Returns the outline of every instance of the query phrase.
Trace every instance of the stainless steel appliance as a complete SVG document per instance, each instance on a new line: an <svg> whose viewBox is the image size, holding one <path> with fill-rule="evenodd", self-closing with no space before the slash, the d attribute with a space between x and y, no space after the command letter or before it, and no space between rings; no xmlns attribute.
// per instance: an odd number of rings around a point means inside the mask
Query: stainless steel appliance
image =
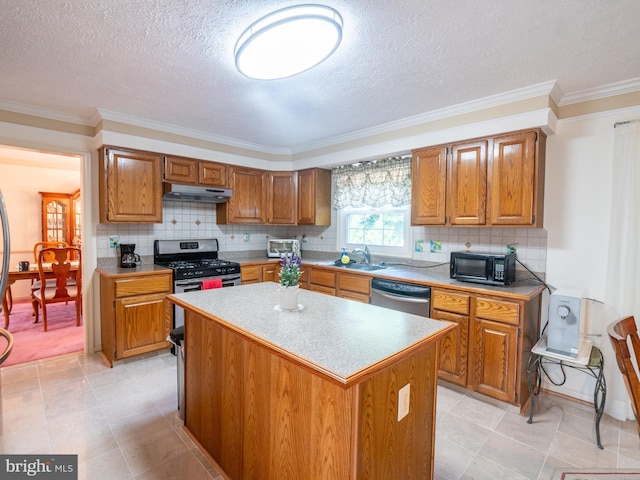
<svg viewBox="0 0 640 480"><path fill-rule="evenodd" d="M173 270L174 293L180 293L190 291L202 290L207 281L219 278L223 287L240 285L240 264L236 262L226 261L218 258L219 246L217 239L196 239L192 240L154 240L154 263ZM174 328L184 325L184 313L182 308L174 307Z"/></svg>
<svg viewBox="0 0 640 480"><path fill-rule="evenodd" d="M228 189L209 187L185 185L164 183L164 191L163 198L167 200L196 202L201 203L227 203L232 194L232 190Z"/></svg>
<svg viewBox="0 0 640 480"><path fill-rule="evenodd" d="M3 249L2 252L2 261L0 277L0 299L4 298L5 292L8 287L8 278L10 255L10 241L9 222L3 197L0 190L0 220L2 232ZM3 328L0 328L0 336L7 341L3 351L0 351L0 364L3 363L10 354L12 350L14 341L11 333ZM0 313L2 309L0 305Z"/></svg>
<svg viewBox="0 0 640 480"><path fill-rule="evenodd" d="M267 243L267 256L276 258L280 256L280 254L289 254L293 252L300 252L300 241L297 239L269 239Z"/></svg>
<svg viewBox="0 0 640 480"><path fill-rule="evenodd" d="M408 313L428 317L430 316L430 301L431 291L430 287L378 278L373 278L370 304Z"/></svg>
<svg viewBox="0 0 640 480"><path fill-rule="evenodd" d="M505 286L514 282L516 278L516 255L513 253L506 254L474 253L466 251L460 252L452 252L450 258L450 278L456 279L461 281L493 285Z"/></svg>
<svg viewBox="0 0 640 480"><path fill-rule="evenodd" d="M134 253L136 244L120 244L120 251L121 255L120 266L123 268L135 268L140 262L140 256Z"/></svg>

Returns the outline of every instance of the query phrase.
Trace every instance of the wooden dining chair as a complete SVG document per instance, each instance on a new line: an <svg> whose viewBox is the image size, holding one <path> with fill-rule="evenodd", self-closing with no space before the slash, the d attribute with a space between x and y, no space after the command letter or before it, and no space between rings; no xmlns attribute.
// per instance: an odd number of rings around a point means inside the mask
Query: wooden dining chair
<svg viewBox="0 0 640 480"><path fill-rule="evenodd" d="M44 248L39 252L38 263L38 268L40 280L40 288L34 292L32 301L35 313L35 323L39 321L39 308L42 308L43 325L45 333L47 329L47 304L75 301L76 317L76 323L79 327L81 323L81 272L82 266L80 249L73 247L65 247L63 248ZM52 272L55 276L55 285L47 286L46 272ZM54 258L50 264L45 260L53 254Z"/></svg>
<svg viewBox="0 0 640 480"><path fill-rule="evenodd" d="M39 254L40 251L45 248L61 248L69 246L67 242L63 241L58 241L52 242L45 241L41 242L37 242L34 246L33 252L34 254L34 263L37 263ZM47 254L46 262L52 262L54 258L54 254Z"/></svg>
<svg viewBox="0 0 640 480"><path fill-rule="evenodd" d="M14 340L12 334L8 331L6 329L0 328L0 337L3 337L6 342L4 349L0 354L0 364L1 366L10 354L13 348Z"/></svg>
<svg viewBox="0 0 640 480"><path fill-rule="evenodd" d="M608 325L607 330L609 336L615 353L618 366L623 376L625 385L630 398L633 411L636 419L638 433L640 437L640 383L637 372L634 366L633 361L637 362L640 358L640 341L635 320L633 316L626 316ZM629 340L633 349L629 350Z"/></svg>
<svg viewBox="0 0 640 480"><path fill-rule="evenodd" d="M42 242L37 242L34 246L33 250L34 256L34 263L37 264L38 262L39 252L45 248L64 248L70 246L64 241L58 241L52 242L44 241ZM40 289L40 280L32 281L31 288L31 299L33 304L33 298L34 292ZM46 257L45 262L52 262L55 257L52 253L47 253ZM47 287L51 287L55 286L55 279L49 279ZM34 308L33 315L37 314L36 313Z"/></svg>

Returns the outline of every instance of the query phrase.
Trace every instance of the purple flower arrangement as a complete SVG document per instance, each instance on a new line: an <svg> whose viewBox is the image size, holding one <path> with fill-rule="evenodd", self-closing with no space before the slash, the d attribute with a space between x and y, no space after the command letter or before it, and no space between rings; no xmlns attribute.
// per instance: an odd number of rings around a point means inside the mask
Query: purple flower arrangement
<svg viewBox="0 0 640 480"><path fill-rule="evenodd" d="M286 287L298 285L302 273L301 266L301 259L298 252L294 251L289 254L283 253L280 254L281 262L281 268L279 274L280 284Z"/></svg>

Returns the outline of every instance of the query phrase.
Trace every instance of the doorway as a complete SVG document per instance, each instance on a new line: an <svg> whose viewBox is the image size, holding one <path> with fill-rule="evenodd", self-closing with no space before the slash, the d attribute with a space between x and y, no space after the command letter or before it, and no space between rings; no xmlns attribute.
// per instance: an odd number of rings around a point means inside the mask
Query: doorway
<svg viewBox="0 0 640 480"><path fill-rule="evenodd" d="M19 261L28 261L34 263L33 245L43 240L43 215L42 211L43 197L41 192L82 193L82 156L56 153L0 145L0 186L7 210L11 237L10 268L15 269ZM29 280L16 281L11 287L14 308L11 313L9 329L14 335L15 343L14 350L3 366L85 350L85 319L80 327L60 329L52 332L51 327L56 324L49 322L49 332L43 332L42 321L33 325L29 298L31 291ZM70 225L74 225L74 236L83 229L75 230L75 225L82 221L82 211L79 202ZM60 318L66 318L67 312L59 309ZM81 238L74 238L77 245L82 248ZM32 352L39 349L40 353Z"/></svg>

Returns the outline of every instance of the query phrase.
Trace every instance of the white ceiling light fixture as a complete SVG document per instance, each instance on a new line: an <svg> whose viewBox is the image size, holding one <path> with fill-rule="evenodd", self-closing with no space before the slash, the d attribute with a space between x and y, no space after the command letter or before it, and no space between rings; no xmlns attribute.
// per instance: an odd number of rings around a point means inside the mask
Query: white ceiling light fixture
<svg viewBox="0 0 640 480"><path fill-rule="evenodd" d="M298 5L278 10L261 18L246 29L240 37L235 46L235 61L237 69L247 77L263 80L269 80L289 77L310 69L327 59L338 47L342 38L343 19L335 9L321 5Z"/></svg>

